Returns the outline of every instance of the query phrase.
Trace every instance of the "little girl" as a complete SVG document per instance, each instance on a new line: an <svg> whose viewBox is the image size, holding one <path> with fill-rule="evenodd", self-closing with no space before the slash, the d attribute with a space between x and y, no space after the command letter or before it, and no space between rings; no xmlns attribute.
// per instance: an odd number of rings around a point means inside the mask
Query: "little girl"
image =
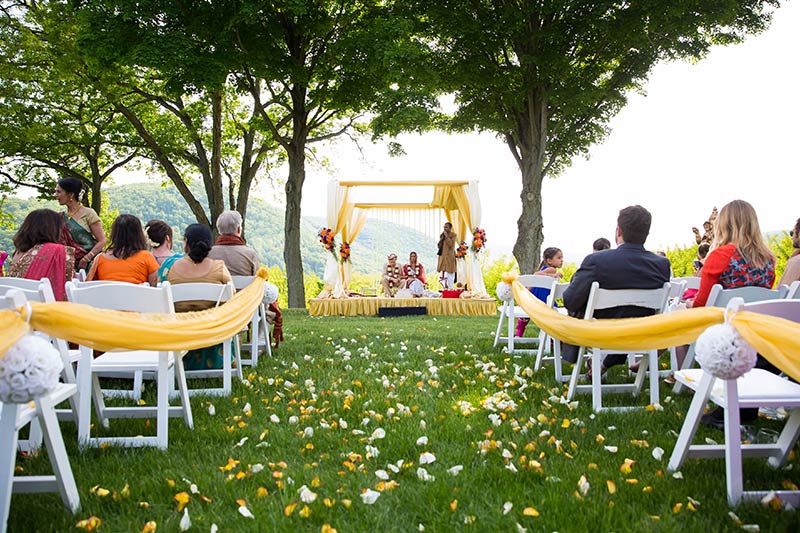
<svg viewBox="0 0 800 533"><path fill-rule="evenodd" d="M543 258L535 275L542 275L554 277L559 279L563 276L559 270L563 265L563 253L559 248L553 247L547 247L543 253ZM536 287L529 289L533 295L545 303L550 295L550 289ZM530 320L527 318L519 318L516 327L516 337L522 337L527 326Z"/></svg>

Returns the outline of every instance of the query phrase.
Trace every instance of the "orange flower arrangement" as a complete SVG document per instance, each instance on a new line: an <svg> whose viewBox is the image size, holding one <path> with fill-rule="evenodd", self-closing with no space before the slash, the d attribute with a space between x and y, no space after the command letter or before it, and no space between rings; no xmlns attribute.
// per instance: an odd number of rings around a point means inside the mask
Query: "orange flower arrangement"
<svg viewBox="0 0 800 533"><path fill-rule="evenodd" d="M483 229L476 227L473 232L473 239L471 247L470 247L473 253L477 253L481 251L484 247L487 241L485 233Z"/></svg>
<svg viewBox="0 0 800 533"><path fill-rule="evenodd" d="M462 258L466 257L468 248L466 243L465 241L461 241L456 249L455 254L456 258Z"/></svg>
<svg viewBox="0 0 800 533"><path fill-rule="evenodd" d="M335 239L335 235L332 229L328 228L322 228L318 233L319 241L325 246L326 250L330 252L335 255L335 250L336 246Z"/></svg>
<svg viewBox="0 0 800 533"><path fill-rule="evenodd" d="M340 262L343 263L350 261L351 248L350 244L345 241L341 244L339 250L340 258Z"/></svg>

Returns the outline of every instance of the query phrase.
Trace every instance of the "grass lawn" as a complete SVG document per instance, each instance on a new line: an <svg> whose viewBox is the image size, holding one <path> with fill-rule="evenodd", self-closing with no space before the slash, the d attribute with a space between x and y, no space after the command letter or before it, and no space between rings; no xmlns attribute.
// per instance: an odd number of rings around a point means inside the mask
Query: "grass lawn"
<svg viewBox="0 0 800 533"><path fill-rule="evenodd" d="M496 317L312 318L297 310L284 313L286 340L269 360L264 356L229 398L193 398L195 429L190 432L180 419L171 419L169 450L105 448L78 453L74 424L64 423L62 427L83 506L75 517L66 512L57 494L13 494L8 531L73 531L79 521L94 516L102 520L99 531L142 531L150 521L161 531L180 531L179 500L184 499L193 531L296 531L382 532L387 531L733 531L743 524L758 525L761 531L798 531L799 514L755 505L740 506L732 516L726 500L724 460L687 461L678 479L665 469L691 396L666 399L668 389L662 389L663 410L593 415L589 395L581 395L576 406L559 402L566 387L556 383L550 366L534 375L532 356L510 357L492 346ZM745 460L745 488L778 488L783 484L800 484L800 465L795 457L782 472L770 469L764 460ZM116 428L154 434L152 422L111 420L111 435ZM25 473L43 473L50 466L43 456L17 461ZM722 440L722 432L700 429L699 438ZM758 425L776 427L777 422L761 419ZM653 456L657 447L665 451L660 461Z"/></svg>

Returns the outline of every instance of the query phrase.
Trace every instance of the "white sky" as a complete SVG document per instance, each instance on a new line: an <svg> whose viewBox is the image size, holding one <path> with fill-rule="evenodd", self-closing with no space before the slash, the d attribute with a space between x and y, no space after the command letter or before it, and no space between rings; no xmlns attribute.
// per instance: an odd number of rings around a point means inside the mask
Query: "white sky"
<svg viewBox="0 0 800 533"><path fill-rule="evenodd" d="M544 246L560 246L567 262L579 263L597 237L613 238L617 213L621 207L638 203L652 211L653 223L647 245L652 250L692 244L691 226L701 227L714 206L720 207L734 198L746 199L756 207L763 231L789 230L800 215L797 157L800 121L800 70L797 66L800 49L800 4L790 1L776 12L770 30L739 45L715 49L698 64L680 63L662 64L655 68L646 87L647 96L632 94L627 105L611 123L612 132L605 142L592 148L590 160L577 159L563 175L546 181L543 188ZM408 155L389 159L384 146L365 145L363 158L349 141L340 141L326 153L333 163L333 171L308 167L302 205L303 216L325 216L326 188L328 179L479 179L483 211L482 224L486 231L491 255L510 254L516 238L516 222L521 210L519 172L506 145L492 134L454 135L431 133L423 135L404 135L399 140Z"/></svg>

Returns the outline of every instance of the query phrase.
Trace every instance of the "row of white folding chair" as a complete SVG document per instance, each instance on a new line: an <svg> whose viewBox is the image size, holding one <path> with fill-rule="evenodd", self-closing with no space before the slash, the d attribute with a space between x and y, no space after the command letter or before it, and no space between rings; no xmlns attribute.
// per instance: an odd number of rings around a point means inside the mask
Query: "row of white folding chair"
<svg viewBox="0 0 800 533"><path fill-rule="evenodd" d="M537 373L545 362L553 362L555 379L559 382L568 381L568 377L563 376L561 353L561 343L540 329L536 361L533 370ZM562 283L557 283L551 294L552 295L551 306L556 309L561 313L566 313L566 308L562 307L557 307L557 302L563 298L564 293L569 286L567 281ZM552 350L548 352L551 355L545 355L545 352L552 346Z"/></svg>
<svg viewBox="0 0 800 533"><path fill-rule="evenodd" d="M194 427L182 359L183 354L171 351L125 350L106 352L95 358L91 347L81 345L77 378L80 395L80 408L78 437L80 446L98 446L106 443L130 446L156 446L165 450L168 445L168 417L173 416L182 416L187 427ZM160 287L153 287L123 283L115 284L94 284L78 286L72 281L65 284L69 302L85 304L100 309L146 313L174 313L174 308L170 285L167 281ZM157 402L155 407L143 406L106 407L97 375L130 375L136 372L154 373L157 381ZM105 427L109 427L108 418L149 418L156 414L156 436L105 437L91 438L91 406L94 402L99 422ZM169 393L174 379L177 379L180 392L181 406L169 406Z"/></svg>
<svg viewBox="0 0 800 533"><path fill-rule="evenodd" d="M796 280L789 285L787 290L786 299L800 299L800 280Z"/></svg>
<svg viewBox="0 0 800 533"><path fill-rule="evenodd" d="M580 347L576 364L574 365L570 379L567 400L572 400L576 393L591 392L593 409L597 412L604 410L628 410L634 407L629 406L608 408L602 406L602 392L617 393L632 392L635 397L640 393L646 374L650 379L650 404L659 403L658 350L633 350L623 351L616 349L607 349L602 346L591 347L591 355L586 355L587 347ZM629 305L650 309L656 314L661 314L666 310L671 283L666 282L659 289L624 289L612 290L599 288L599 283L595 281L592 284L587 303L584 319L592 321L596 310L612 308ZM644 354L639 361L639 367L633 384L603 384L601 377L602 362L607 354L627 353L628 357ZM577 385L578 380L581 375L584 359L591 359L592 385Z"/></svg>
<svg viewBox="0 0 800 533"><path fill-rule="evenodd" d="M51 303L55 300L50 281L47 277L40 280L31 280L22 278L6 277L0 277L0 293L11 289L19 291L28 302ZM78 350L69 350L67 342L62 339L50 338L50 342L58 351L64 364L61 378L64 383L71 384L76 384L74 365L78 358ZM34 420L31 428L29 440L20 442L20 448L29 452L41 446L41 432L38 426L38 422ZM78 405L76 397L69 397L70 409L56 409L56 413L59 419L77 422L78 416Z"/></svg>
<svg viewBox="0 0 800 533"><path fill-rule="evenodd" d="M734 298L742 298L745 304L758 301L781 299L785 298L789 288L784 285L774 289L763 287L750 286L725 289L719 284L715 284L712 288L706 302L706 307L726 307L729 302ZM695 354L695 343L691 343L681 367L682 371L691 368L694 362ZM683 391L684 384L677 380L673 392L677 394Z"/></svg>
<svg viewBox="0 0 800 533"><path fill-rule="evenodd" d="M249 329L250 343L241 343L241 349L249 352L250 358L241 360L241 364L248 365L252 367L256 367L258 363L258 357L260 349L264 347L266 355L272 357L271 345L270 341L271 327L266 318L266 308L262 301L253 316L250 323ZM242 276L234 275L232 278L234 286L237 291L243 289L249 285L258 276ZM263 332L263 341L261 336Z"/></svg>
<svg viewBox="0 0 800 533"><path fill-rule="evenodd" d="M800 385L780 376L761 369L754 369L737 379L726 380L718 379L701 369L685 369L676 372L675 376L678 381L695 392L668 465L671 471L679 470L687 458L725 458L728 500L730 505L736 505L742 501L758 501L766 495L768 491L743 491L742 457L767 457L771 467L779 468L784 465L800 434ZM760 407L781 408L791 408L791 413L777 441L771 444L741 444L740 408L756 408ZM750 311L800 322L800 299L777 299L747 303L739 296L728 301L727 308L731 311ZM725 410L724 423L725 445L710 444L696 445L692 443L705 407L709 400ZM796 509L800 503L800 491L773 491L782 501L791 503Z"/></svg>
<svg viewBox="0 0 800 533"><path fill-rule="evenodd" d="M187 389L190 395L198 394L217 395L231 395L232 383L231 345L234 344L234 349L237 377L242 380L242 366L238 335L223 341L223 369L195 370L185 370L186 378L222 378L222 387L193 388ZM232 281L224 284L192 282L192 283L171 284L172 297L175 304L188 301L207 301L214 302L215 306L228 301L233 297L235 290Z"/></svg>
<svg viewBox="0 0 800 533"><path fill-rule="evenodd" d="M80 498L67 454L54 406L66 400L70 400L78 394L76 384L60 382L54 390L35 399L33 408L28 404L0 404L0 531L5 531L10 509L11 497L12 492L23 493L59 492L66 507L75 514L80 506ZM19 432L26 424L39 426L53 471L53 475L15 476L15 465L17 454ZM23 292L16 289L9 289L0 296L0 309L18 309L26 306L27 300Z"/></svg>
<svg viewBox="0 0 800 533"><path fill-rule="evenodd" d="M500 309L500 315L495 335L494 344L495 348L500 342L506 342L508 354L521 353L535 353L537 350L516 348L516 344L529 344L540 345L542 337L518 337L515 330L517 320L521 318L526 319L530 317L513 299L504 302ZM517 279L527 290L537 288L550 291L546 305L553 306L554 290L558 281L555 277L540 275L521 275ZM507 333L505 337L501 335L504 322L507 322Z"/></svg>

